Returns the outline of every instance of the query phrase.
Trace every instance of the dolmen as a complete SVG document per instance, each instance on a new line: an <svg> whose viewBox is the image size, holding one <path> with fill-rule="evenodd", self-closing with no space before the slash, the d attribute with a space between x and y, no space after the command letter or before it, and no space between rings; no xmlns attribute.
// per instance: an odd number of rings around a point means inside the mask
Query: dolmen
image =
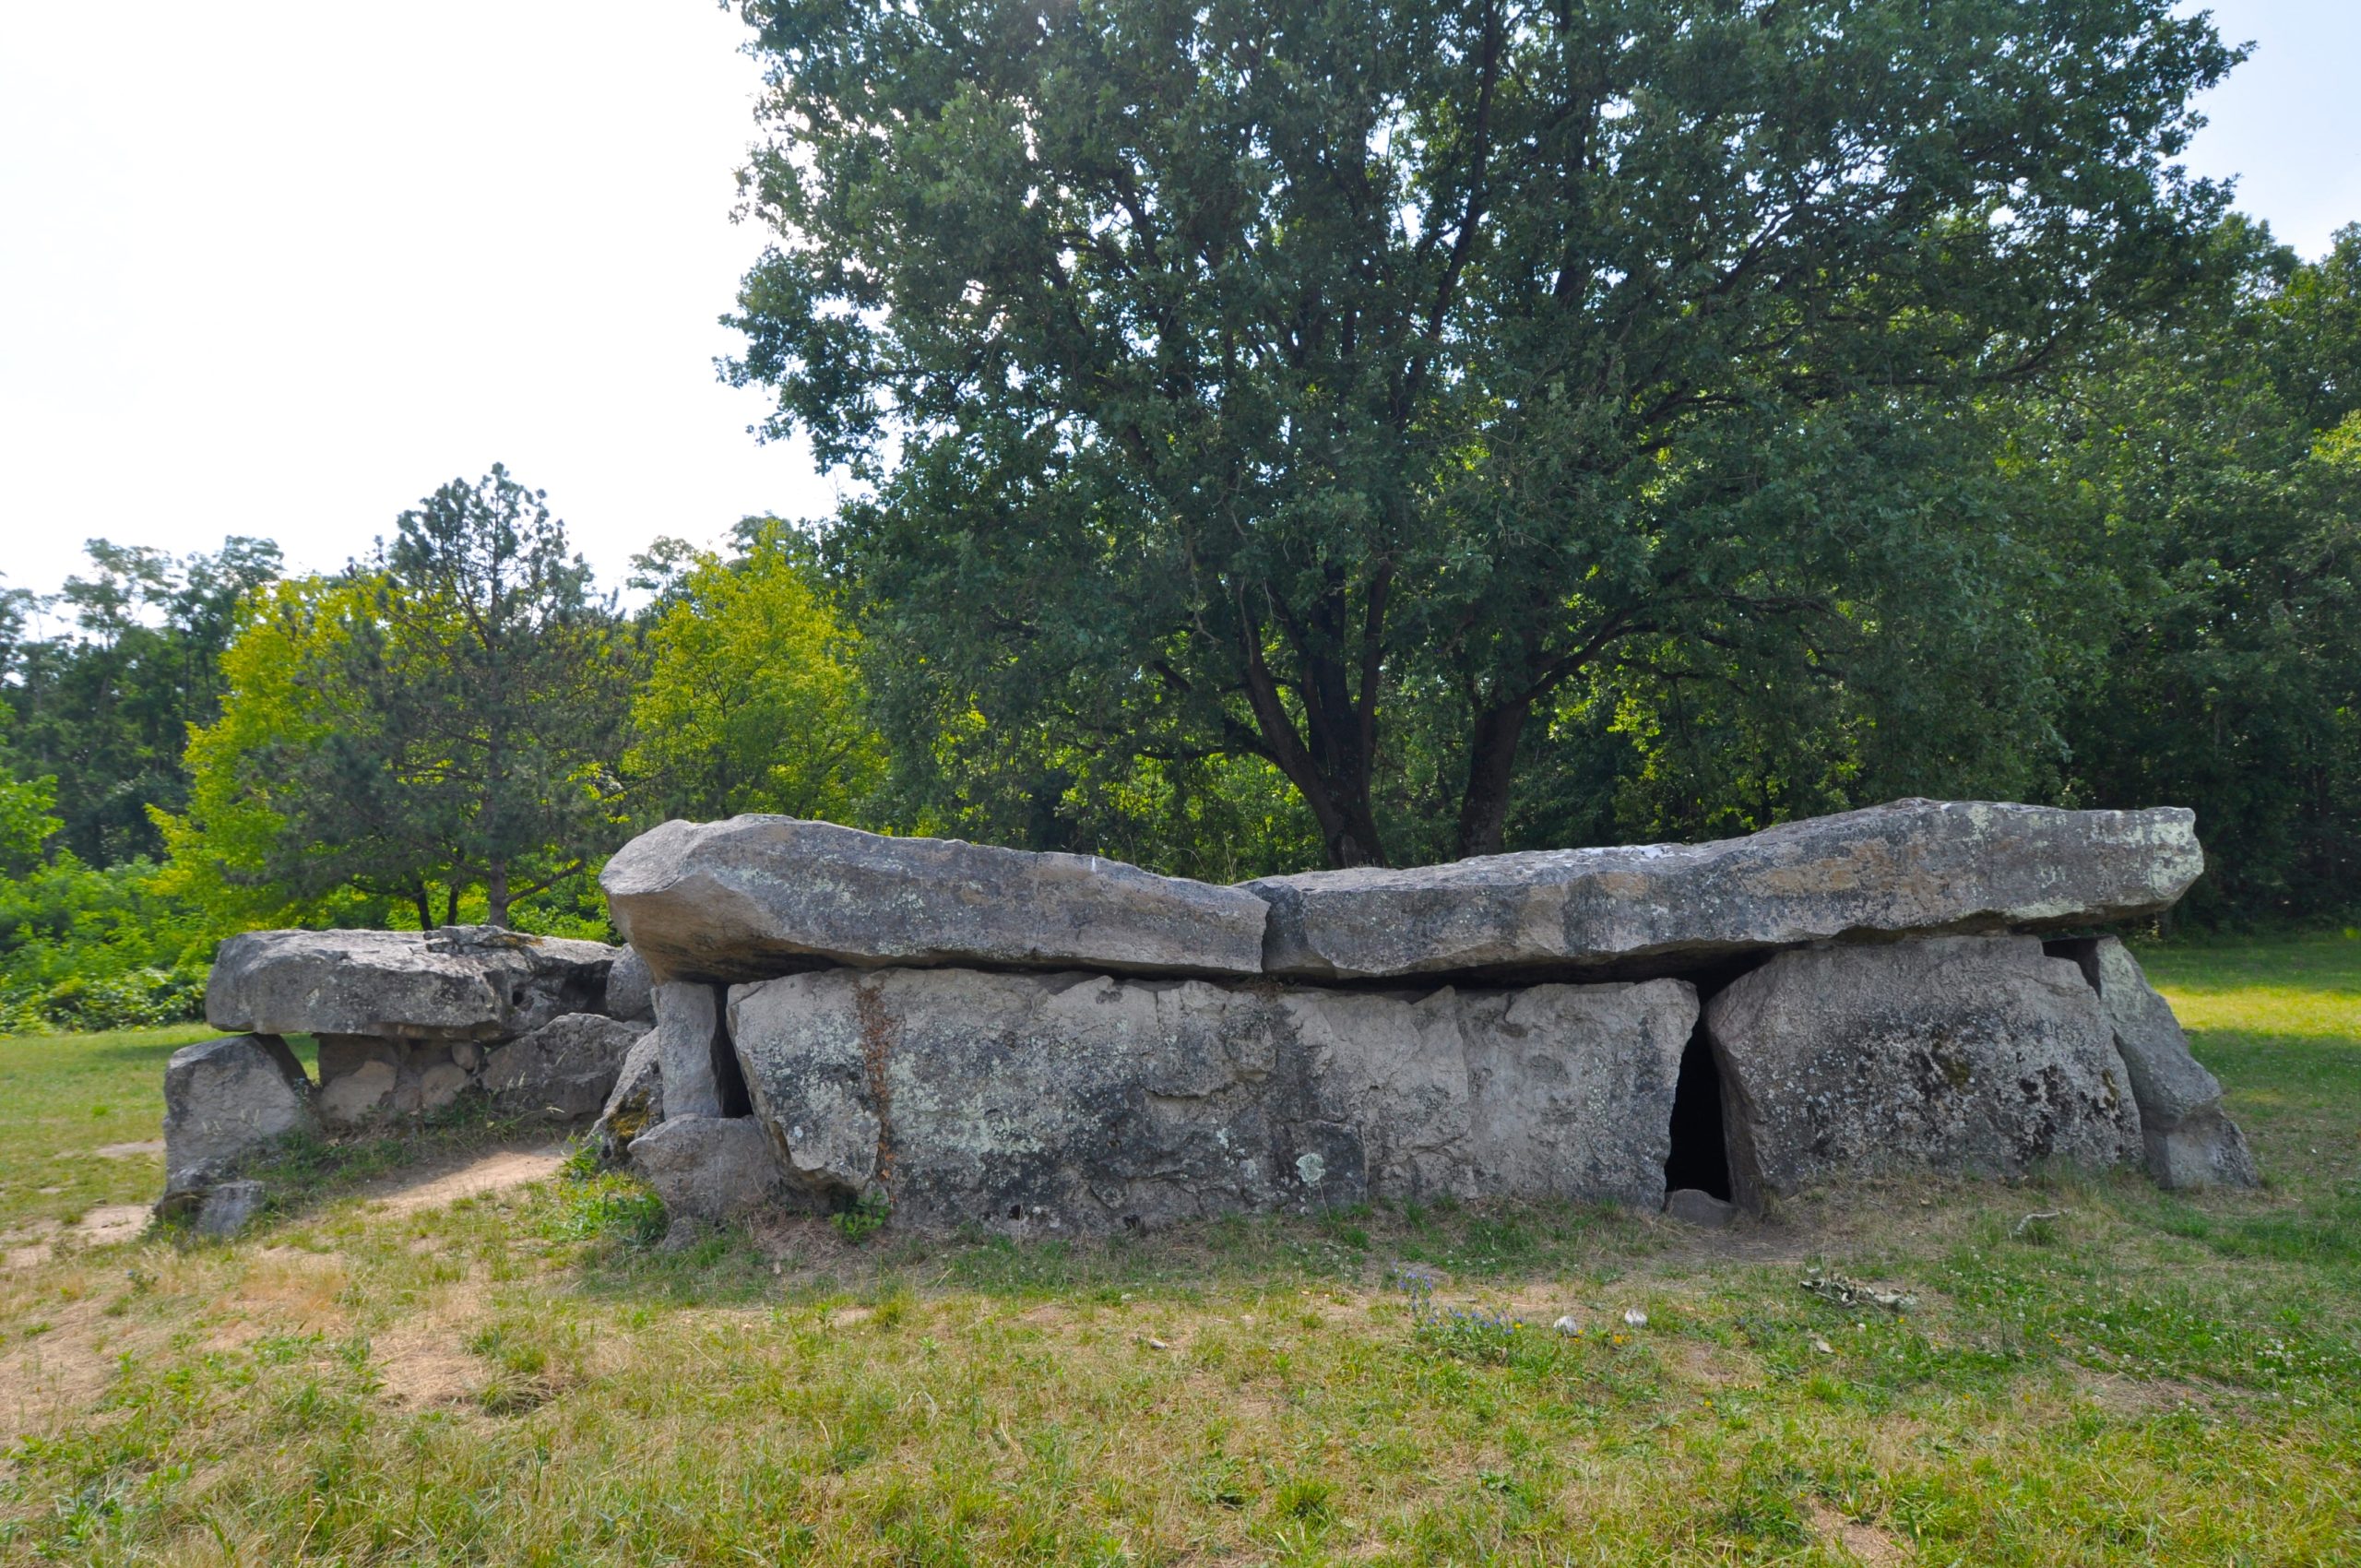
<svg viewBox="0 0 2361 1568"><path fill-rule="evenodd" d="M586 1121L601 1111L633 1045L652 1033L652 980L635 954L602 944L528 935L492 927L448 927L431 932L271 931L240 933L223 942L208 983L207 1020L230 1034L177 1051L166 1071L166 1191L160 1211L190 1216L200 1230L235 1229L263 1195L235 1173L251 1154L295 1134L348 1132L433 1113L478 1094L512 1117L555 1122ZM311 1035L316 1045L318 1081L314 1084L286 1042L287 1035Z"/></svg>
<svg viewBox="0 0 2361 1568"><path fill-rule="evenodd" d="M1088 1233L1149 1229L1196 1217L1452 1197L1608 1201L1722 1218L1833 1182L1913 1172L2017 1176L2046 1165L2140 1165L2166 1186L2252 1185L2255 1167L2220 1094L2130 951L2102 928L2153 919L2178 900L2203 868L2189 811L2096 812L1914 799L1714 842L1505 854L1418 869L1351 869L1212 886L1088 856L1031 853L768 816L663 825L624 846L602 874L613 921L651 973L655 1028L623 1068L599 1129L680 1217L706 1221L860 1206L919 1229Z"/></svg>
<svg viewBox="0 0 2361 1568"><path fill-rule="evenodd" d="M2254 1185L2249 1151L2166 1005L2110 928L2153 920L2182 897L2204 865L2189 811L2077 812L2013 804L1909 800L1715 842L1503 854L1436 866L1306 873L1216 887L1101 859L862 832L775 815L663 824L623 847L601 878L625 950L465 927L427 933L257 932L224 944L208 994L208 1017L235 1035L181 1051L168 1074L168 1159L174 1194L242 1213L233 1170L243 1152L296 1131L358 1127L484 1094L513 1113L595 1122L597 1144L650 1182L675 1219L700 1223L856 1209L920 1230L1092 1235L1228 1214L1316 1211L1375 1201L1501 1198L1626 1203L1713 1224L1835 1182L1917 1172L2016 1177L2047 1166L2138 1166L2166 1187ZM314 1036L321 1077L309 1084L282 1037Z"/></svg>

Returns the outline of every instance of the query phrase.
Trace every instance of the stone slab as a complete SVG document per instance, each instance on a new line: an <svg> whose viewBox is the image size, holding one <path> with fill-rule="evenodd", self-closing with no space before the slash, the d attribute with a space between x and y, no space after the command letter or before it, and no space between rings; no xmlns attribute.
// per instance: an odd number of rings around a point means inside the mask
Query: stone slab
<svg viewBox="0 0 2361 1568"><path fill-rule="evenodd" d="M646 1029L643 1025L593 1013L563 1016L531 1033L494 1049L482 1071L481 1087L492 1096L495 1108L507 1115L564 1122L598 1116L614 1087L626 1056Z"/></svg>
<svg viewBox="0 0 2361 1568"><path fill-rule="evenodd" d="M2242 1132L2224 1109L2221 1083L2195 1059L2167 1001L2152 987L2137 959L2118 938L2107 937L2049 944L2052 952L2075 959L2099 995L2102 1010L2126 1067L2140 1111L2149 1172L2159 1184L2173 1189L2219 1186L2252 1188L2260 1181Z"/></svg>
<svg viewBox="0 0 2361 1568"><path fill-rule="evenodd" d="M974 1224L1003 1230L1102 1232L1235 1212L1326 1209L1380 1197L1512 1195L1660 1203L1679 1063L1697 1015L1694 988L1678 980L1505 992L1359 992L1073 973L1039 975L943 968L818 971L731 988L730 1032L753 1099L788 1182L823 1206L883 1193L898 1222L936 1230Z"/></svg>
<svg viewBox="0 0 2361 1568"><path fill-rule="evenodd" d="M200 1190L216 1182L240 1160L297 1133L318 1133L321 1124L308 1076L283 1039L270 1035L236 1035L193 1044L174 1051L166 1067L164 1133L167 1195Z"/></svg>
<svg viewBox="0 0 2361 1568"><path fill-rule="evenodd" d="M1362 869L1265 879L1243 885L1271 903L1264 966L1274 975L1324 980L1599 972L1659 973L1756 951L1860 935L2059 927L2145 918L2172 906L2203 868L2190 811L2077 812L2023 805L1915 800L1776 826L1745 837L1695 845L1659 845L1514 853L1413 869Z"/></svg>
<svg viewBox="0 0 2361 1568"><path fill-rule="evenodd" d="M1043 969L1083 968L1121 973L1250 975L1261 970L1265 906L1250 892L1162 876L1095 856L1029 853L943 839L891 837L782 816L751 815L709 824L667 823L632 840L611 860L601 875L613 920L660 980L748 981L825 966L885 967L949 966Z"/></svg>
<svg viewBox="0 0 2361 1568"><path fill-rule="evenodd" d="M399 1039L490 1041L515 1038L565 1014L599 1010L615 950L600 944L528 935L488 927L447 927L430 932L360 931L266 931L237 934L223 942L208 981L207 1016L215 1028L266 1034L310 1033Z"/></svg>
<svg viewBox="0 0 2361 1568"><path fill-rule="evenodd" d="M775 1160L772 1143L752 1119L674 1116L642 1133L631 1145L631 1164L663 1201L669 1218L714 1224L747 1219L768 1211L808 1206L808 1203L788 1186Z"/></svg>
<svg viewBox="0 0 2361 1568"><path fill-rule="evenodd" d="M2046 956L2036 937L1941 936L1882 944L1838 944L1783 953L1729 984L1708 1003L1704 1018L1721 1075L1734 1185L1747 1206L1834 1180L1907 1171L2017 1176L2049 1159L2097 1169L2141 1158L2141 1115L2097 996L2072 962Z"/></svg>

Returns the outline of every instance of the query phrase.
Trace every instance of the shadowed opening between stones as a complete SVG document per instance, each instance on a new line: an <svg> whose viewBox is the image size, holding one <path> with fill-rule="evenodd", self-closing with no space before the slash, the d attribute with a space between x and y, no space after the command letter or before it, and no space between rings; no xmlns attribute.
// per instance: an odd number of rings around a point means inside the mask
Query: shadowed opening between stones
<svg viewBox="0 0 2361 1568"><path fill-rule="evenodd" d="M1720 1070L1701 1017L1682 1054L1670 1121L1670 1151L1664 1167L1666 1190L1698 1189L1725 1201L1733 1199L1725 1123L1725 1111Z"/></svg>

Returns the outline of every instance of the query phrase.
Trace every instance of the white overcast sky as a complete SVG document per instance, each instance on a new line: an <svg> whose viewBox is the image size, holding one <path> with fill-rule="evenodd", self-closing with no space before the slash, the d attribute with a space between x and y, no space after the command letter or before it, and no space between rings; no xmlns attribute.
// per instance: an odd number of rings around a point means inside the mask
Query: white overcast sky
<svg viewBox="0 0 2361 1568"><path fill-rule="evenodd" d="M86 537L195 551L236 532L278 539L297 568L339 567L429 489L501 461L548 495L607 583L619 582L630 554L660 533L712 541L748 513L821 516L836 490L794 445L759 446L746 432L763 399L718 385L711 362L736 342L718 323L762 236L729 221L758 79L735 16L702 0L415 0L383 7L271 0L0 0L0 571L6 584L50 591L78 567ZM2200 173L2240 176L2240 205L2310 256L2361 207L2361 0L2213 0L2225 36L2258 43L2257 55L2203 105L2213 121L2190 161Z"/></svg>

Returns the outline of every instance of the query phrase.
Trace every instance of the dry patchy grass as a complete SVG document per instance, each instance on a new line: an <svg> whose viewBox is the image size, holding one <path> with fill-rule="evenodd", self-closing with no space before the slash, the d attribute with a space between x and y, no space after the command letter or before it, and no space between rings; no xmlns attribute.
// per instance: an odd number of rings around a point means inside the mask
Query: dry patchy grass
<svg viewBox="0 0 2361 1568"><path fill-rule="evenodd" d="M2318 1563L2361 1560L2361 1219L2353 1172L2361 1072L2361 945L2162 953L2152 966L2209 1027L2198 1047L2229 1084L2272 1183L2262 1194L2175 1198L2130 1177L1861 1186L1718 1235L1605 1209L1372 1209L1313 1222L1237 1221L1103 1245L915 1241L888 1231L858 1247L812 1220L658 1246L648 1199L627 1181L571 1169L518 1187L447 1181L429 1202L381 1203L393 1154L325 1164L307 1199L235 1242L69 1243L0 1279L0 1558L100 1562L1021 1562ZM1796 1288L1808 1266L1911 1288L1917 1313L1840 1312ZM451 1133L426 1156L497 1147L482 1128Z"/></svg>

